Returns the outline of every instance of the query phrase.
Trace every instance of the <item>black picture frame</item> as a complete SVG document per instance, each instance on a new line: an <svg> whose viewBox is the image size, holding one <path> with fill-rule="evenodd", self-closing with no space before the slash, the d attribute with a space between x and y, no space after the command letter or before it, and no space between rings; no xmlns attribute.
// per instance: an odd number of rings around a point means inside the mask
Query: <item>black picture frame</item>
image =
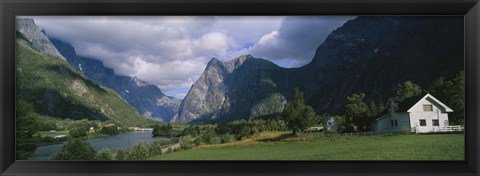
<svg viewBox="0 0 480 176"><path fill-rule="evenodd" d="M323 0L186 0L69 0L0 0L0 7L1 17L0 24L1 28L0 35L1 43L0 78L0 171L2 176L13 175L462 175L467 176L479 175L479 156L480 152L479 123L479 75L480 41L479 37L480 23L480 4L478 0ZM15 161L15 145L14 141L15 111L15 16L27 16L42 15L463 15L465 19L465 75L466 84L465 154L465 161L300 161L102 161Z"/></svg>

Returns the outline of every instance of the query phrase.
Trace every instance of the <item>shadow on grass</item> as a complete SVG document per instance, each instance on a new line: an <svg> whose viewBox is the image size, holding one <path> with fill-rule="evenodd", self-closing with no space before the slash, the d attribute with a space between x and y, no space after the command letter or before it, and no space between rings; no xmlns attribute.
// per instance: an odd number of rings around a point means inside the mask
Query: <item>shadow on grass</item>
<svg viewBox="0 0 480 176"><path fill-rule="evenodd" d="M270 142L281 141L290 137L297 137L296 135L289 133L287 134L283 134L277 137L272 138L260 139L256 141L263 142Z"/></svg>

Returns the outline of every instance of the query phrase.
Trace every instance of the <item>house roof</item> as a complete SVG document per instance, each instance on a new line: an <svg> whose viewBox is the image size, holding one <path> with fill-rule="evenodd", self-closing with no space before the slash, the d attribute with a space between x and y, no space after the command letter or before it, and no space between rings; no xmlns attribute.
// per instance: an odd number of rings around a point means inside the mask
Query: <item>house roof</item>
<svg viewBox="0 0 480 176"><path fill-rule="evenodd" d="M445 112L453 112L453 110L434 97L432 95L428 94L427 94L421 99L430 99L428 100L433 101L437 103L445 109ZM417 102L408 109L407 112L411 112L411 110L413 107L414 106L420 102Z"/></svg>
<svg viewBox="0 0 480 176"><path fill-rule="evenodd" d="M418 102L425 96L413 96L415 97L405 98L401 101L399 103L398 107L397 112L406 112Z"/></svg>

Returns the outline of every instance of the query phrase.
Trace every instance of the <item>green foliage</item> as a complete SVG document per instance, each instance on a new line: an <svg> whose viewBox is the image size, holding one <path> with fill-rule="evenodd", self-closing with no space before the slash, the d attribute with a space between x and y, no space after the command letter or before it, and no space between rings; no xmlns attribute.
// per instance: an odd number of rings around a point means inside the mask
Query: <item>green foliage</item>
<svg viewBox="0 0 480 176"><path fill-rule="evenodd" d="M38 119L33 112L33 109L31 105L21 99L17 99L16 104L16 119L15 117L16 125L15 131L16 137L16 155L17 159L26 159L32 155L36 147L37 147L36 140L33 135L38 131Z"/></svg>
<svg viewBox="0 0 480 176"><path fill-rule="evenodd" d="M94 160L96 157L96 152L90 145L90 144L80 139L71 139L56 152L53 154L52 159L55 160Z"/></svg>
<svg viewBox="0 0 480 176"><path fill-rule="evenodd" d="M33 48L20 38L17 38L16 53L16 91L18 99L22 99L32 105L33 111L39 115L65 119L69 118L77 120L86 118L90 120L100 120L104 121L110 119L114 120L115 124L120 124L128 126L147 126L153 122L139 115L137 111L120 98L120 97L115 91L105 87L100 86L87 79L84 75L76 71L65 61L39 52ZM42 130L53 129L52 123L41 124ZM67 129L60 127L61 130Z"/></svg>
<svg viewBox="0 0 480 176"><path fill-rule="evenodd" d="M133 147L131 151L129 151L128 156L128 160L146 160L149 156L150 158L150 148L149 144L145 142L141 142Z"/></svg>
<svg viewBox="0 0 480 176"><path fill-rule="evenodd" d="M84 127L74 127L76 128L72 128L69 132L69 136L72 138L79 138L86 137L88 133L88 130Z"/></svg>
<svg viewBox="0 0 480 176"><path fill-rule="evenodd" d="M345 117L346 115L345 124L345 130L346 132L350 132L354 131L354 126L356 126L360 129L357 129L363 131L368 128L369 124L368 114L369 110L368 106L363 102L364 97L365 99L365 94L361 93L357 94L351 94L353 95L347 97L347 103L345 107Z"/></svg>
<svg viewBox="0 0 480 176"><path fill-rule="evenodd" d="M397 93L397 97L407 98L415 96L423 94L422 93L422 89L417 85L410 81L406 81L403 83L398 85Z"/></svg>
<svg viewBox="0 0 480 176"><path fill-rule="evenodd" d="M235 141L235 136L231 134L227 134L229 133L222 135L221 138L221 143L227 143Z"/></svg>
<svg viewBox="0 0 480 176"><path fill-rule="evenodd" d="M153 137L172 137L173 128L171 124L165 124L163 125L155 125L154 124L152 133Z"/></svg>
<svg viewBox="0 0 480 176"><path fill-rule="evenodd" d="M437 78L429 88L427 92L431 94L438 99L444 103L449 107L453 109L454 113L449 113L449 118L450 124L464 124L464 115L465 109L464 111L465 95L464 97L465 89L464 71L461 71L456 74L456 76L450 80L446 80L442 77Z"/></svg>
<svg viewBox="0 0 480 176"><path fill-rule="evenodd" d="M103 127L100 131L100 133L105 134L111 135L115 135L119 134L119 131L117 126L105 126L107 127Z"/></svg>
<svg viewBox="0 0 480 176"><path fill-rule="evenodd" d="M314 111L312 107L304 104L304 97L303 99L304 94L297 88L295 88L294 93L292 98L286 105L284 109L285 121L289 129L292 130L293 134L297 134L299 132L303 132L313 125L318 122L319 118Z"/></svg>
<svg viewBox="0 0 480 176"><path fill-rule="evenodd" d="M345 116L342 127L340 131L345 132L351 132L355 131L354 127L356 126L358 131L370 131L374 122L376 116L377 116L386 109L381 100L377 102L371 100L368 106L364 101L366 94L360 93L358 94L353 94L347 98L347 103L345 107Z"/></svg>
<svg viewBox="0 0 480 176"><path fill-rule="evenodd" d="M116 154L116 160L128 160L128 151L126 150L118 150Z"/></svg>
<svg viewBox="0 0 480 176"><path fill-rule="evenodd" d="M104 148L99 152L98 153L96 157L96 160L113 160L113 156L111 150L108 148Z"/></svg>

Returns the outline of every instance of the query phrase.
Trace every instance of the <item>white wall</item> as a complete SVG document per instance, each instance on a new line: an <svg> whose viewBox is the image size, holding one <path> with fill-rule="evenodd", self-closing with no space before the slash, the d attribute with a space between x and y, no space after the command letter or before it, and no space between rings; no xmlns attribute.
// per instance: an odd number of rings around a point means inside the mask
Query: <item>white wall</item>
<svg viewBox="0 0 480 176"><path fill-rule="evenodd" d="M411 123L408 116L408 113L390 113L385 117L377 121L376 128L377 131L390 130L400 130L404 127L409 128ZM394 125L392 128L391 121L391 120L395 121L396 119L397 123L397 126Z"/></svg>
<svg viewBox="0 0 480 176"><path fill-rule="evenodd" d="M433 129L431 130L438 130L438 128L440 128L444 126L448 126L448 115L447 113L443 113L441 112L446 110L444 109L440 109L441 106L436 103L428 98L424 99L423 99L413 107L411 108L410 113L410 118L411 120L410 125L413 127L420 127L420 119L425 119L426 121L426 127L429 127ZM423 105L425 104L432 104L433 110L434 111L428 112L423 111ZM439 126L433 126L432 121L432 120L437 119L439 120Z"/></svg>

